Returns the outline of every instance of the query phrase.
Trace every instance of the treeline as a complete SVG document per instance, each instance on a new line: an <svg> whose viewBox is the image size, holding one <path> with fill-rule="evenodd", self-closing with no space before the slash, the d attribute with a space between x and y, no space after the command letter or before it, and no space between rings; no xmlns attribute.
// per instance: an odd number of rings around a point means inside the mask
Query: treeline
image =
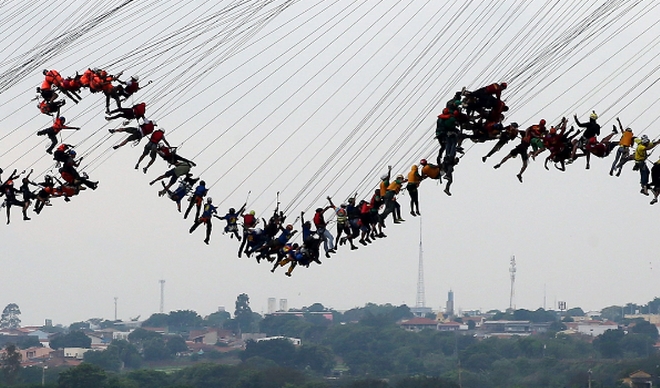
<svg viewBox="0 0 660 388"><path fill-rule="evenodd" d="M85 363L76 368L58 369L25 368L12 380L25 386L39 386L42 377L54 387L203 387L220 386L243 387L456 387L586 387L590 379L593 387L616 387L624 377L637 370L643 370L653 375L653 383L657 385L660 361L654 346L658 338L658 329L644 320L620 320L624 328L608 331L597 337L564 334L565 323L584 313L577 309L561 314L541 309L535 311L491 312L493 318L551 323L547 333L523 337L477 339L472 331L468 334L430 330L411 332L403 330L397 323L412 316L407 306L379 305L371 304L342 313L331 311L317 303L294 314L260 316L249 310L249 299L240 297L242 312L231 317L223 311L204 318L191 311L177 311L166 314L155 314L144 322L145 326L168 327L169 336L143 329L134 330L126 340L114 340L105 351L85 353ZM202 327L216 327L243 332L259 332L267 335L301 338L303 344L295 347L289 340L248 341L245 350L217 351L189 354L184 338L187 332ZM84 325L77 323L74 331L64 332L52 340L53 346L82 345ZM176 365L174 373L153 371L154 365Z"/></svg>

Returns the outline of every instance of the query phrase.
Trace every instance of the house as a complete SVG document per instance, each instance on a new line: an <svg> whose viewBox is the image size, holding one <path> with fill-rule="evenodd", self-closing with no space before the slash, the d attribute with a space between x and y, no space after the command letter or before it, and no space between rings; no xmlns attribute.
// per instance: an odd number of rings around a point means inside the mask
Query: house
<svg viewBox="0 0 660 388"><path fill-rule="evenodd" d="M403 321L399 324L401 327L408 331L418 332L422 330L427 329L437 330L438 322L432 319L419 317L417 317L409 320Z"/></svg>
<svg viewBox="0 0 660 388"><path fill-rule="evenodd" d="M84 355L87 351L91 351L93 349L85 348L72 347L70 348L64 348L63 351L63 357L66 358L73 358L78 360L82 360Z"/></svg>
<svg viewBox="0 0 660 388"><path fill-rule="evenodd" d="M626 378L622 379L622 383L632 388L652 388L653 384L652 383L653 380L651 375L643 371L639 370L630 375Z"/></svg>
<svg viewBox="0 0 660 388"><path fill-rule="evenodd" d="M284 339L289 340L292 344L296 346L300 346L302 343L301 339L297 338L288 337L280 336L273 336L271 337L258 338L253 341L258 342L273 340L277 340Z"/></svg>
<svg viewBox="0 0 660 388"><path fill-rule="evenodd" d="M481 331L487 334L487 336L511 336L515 335L522 336L527 336L533 334L547 332L550 323L533 323L529 321L507 321L503 320L501 321L486 321L482 323L480 332Z"/></svg>
<svg viewBox="0 0 660 388"><path fill-rule="evenodd" d="M211 329L199 330L194 330L189 333L188 341L195 343L200 343L208 345L214 345L219 342L227 344L235 339L232 332L228 330L224 330L220 329L210 328Z"/></svg>
<svg viewBox="0 0 660 388"><path fill-rule="evenodd" d="M467 330L467 325L462 325L461 323L455 322L448 322L444 323L438 323L436 327L437 330L445 332L450 331L457 331L462 330L462 326L465 326L465 330Z"/></svg>
<svg viewBox="0 0 660 388"><path fill-rule="evenodd" d="M595 337L604 333L608 330L614 330L618 329L618 324L614 322L610 321L603 322L599 321L588 321L584 322L579 322L576 329L578 333Z"/></svg>
<svg viewBox="0 0 660 388"><path fill-rule="evenodd" d="M30 347L30 348L19 350L23 361L41 359L48 359L54 351L50 348L38 347Z"/></svg>

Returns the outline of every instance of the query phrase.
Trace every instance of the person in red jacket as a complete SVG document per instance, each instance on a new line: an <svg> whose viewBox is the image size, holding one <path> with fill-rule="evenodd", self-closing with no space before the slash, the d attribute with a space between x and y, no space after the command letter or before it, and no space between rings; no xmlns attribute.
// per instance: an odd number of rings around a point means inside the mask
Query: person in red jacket
<svg viewBox="0 0 660 388"><path fill-rule="evenodd" d="M153 131L148 141L145 145L143 153L139 158L135 166L135 169L138 169L141 162L149 153L150 157L150 160L147 165L142 171L146 174L149 167L154 163L161 140L166 146L171 148L171 146L166 139L164 133L164 129L160 128L160 129Z"/></svg>
<svg viewBox="0 0 660 388"><path fill-rule="evenodd" d="M57 134L64 129L70 129L79 130L79 127L73 127L65 125L66 117L60 116L55 118L51 127L38 131L37 134L39 136L47 135L52 142L46 151L48 154L52 154L52 151L58 142Z"/></svg>
<svg viewBox="0 0 660 388"><path fill-rule="evenodd" d="M138 128L134 127L128 127L113 129L109 129L109 133L126 132L131 134L119 144L112 147L115 150L127 144L128 142L133 141L139 142L143 137L151 134L154 130L157 125L156 122L145 118L142 124Z"/></svg>
<svg viewBox="0 0 660 388"><path fill-rule="evenodd" d="M144 120L145 116L146 108L146 103L142 102L137 104L130 108L120 108L112 110L105 118L108 121L119 118L123 118L126 120L134 120L132 119L140 120Z"/></svg>

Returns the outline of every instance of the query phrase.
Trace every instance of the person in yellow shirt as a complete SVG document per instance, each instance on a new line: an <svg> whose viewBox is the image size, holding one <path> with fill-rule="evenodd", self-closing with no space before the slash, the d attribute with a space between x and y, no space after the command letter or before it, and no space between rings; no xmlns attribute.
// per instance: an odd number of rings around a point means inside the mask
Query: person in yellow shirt
<svg viewBox="0 0 660 388"><path fill-rule="evenodd" d="M393 212L394 223L397 224L405 220L403 220L400 215L400 206L396 200L396 196L400 191L403 183L407 181L403 176L404 175L398 174L395 179L387 188L386 195L385 193L384 200L385 209L382 214L381 212L380 219L381 226L384 225L384 221L389 214Z"/></svg>
<svg viewBox="0 0 660 388"><path fill-rule="evenodd" d="M641 189L640 193L644 195L649 195L648 191L649 187L649 178L650 172L646 163L646 159L648 158L648 151L655 147L656 143L654 140L652 143L646 135L642 135L642 137L636 141L638 143L633 157L635 162L634 170L639 170L640 174L640 179Z"/></svg>
<svg viewBox="0 0 660 388"><path fill-rule="evenodd" d="M631 159L629 157L630 153L630 149L633 145L634 137L632 129L628 127L624 130L622 125L618 117L616 119L619 125L619 128L621 132L621 138L619 141L619 146L610 170L609 174L611 177L616 169L616 176L619 177L621 173L622 168L625 163ZM614 126L614 132L618 131L615 124Z"/></svg>
<svg viewBox="0 0 660 388"><path fill-rule="evenodd" d="M409 194L410 198L410 214L413 216L421 215L419 210L418 188L422 178L419 173L417 165L413 165L408 175L408 182L406 188Z"/></svg>
<svg viewBox="0 0 660 388"><path fill-rule="evenodd" d="M658 197L660 194L660 159L654 163L651 169L651 182L650 186L652 187L652 192L654 196L650 203L652 205L658 202Z"/></svg>

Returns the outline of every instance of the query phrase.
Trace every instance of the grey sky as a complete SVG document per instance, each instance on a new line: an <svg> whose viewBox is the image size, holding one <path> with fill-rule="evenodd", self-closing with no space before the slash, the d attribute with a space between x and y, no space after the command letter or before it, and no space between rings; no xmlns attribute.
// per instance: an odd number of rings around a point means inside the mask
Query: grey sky
<svg viewBox="0 0 660 388"><path fill-rule="evenodd" d="M503 95L512 109L506 121L518 121L523 128L543 117L551 123L576 112L584 121L595 108L606 135L616 116L636 131L655 137L658 39L655 2L557 2L545 5L530 1L478 2L315 1L279 2L156 1L130 5L51 58L29 62L34 69L0 93L0 165L4 170L34 168L38 175L52 168L44 152L46 142L33 134L50 124L30 100L41 81L41 68L56 68L65 76L90 67L106 67L110 73L139 74L145 87L133 100L148 102L147 115L165 129L171 144L183 144L179 152L199 163L194 171L213 186L210 193L222 212L241 205L251 189L250 206L263 216L271 213L277 190L292 221L302 209L310 212L332 194L337 203L356 191L366 198L389 163L403 174L422 157L434 159L438 144L432 138L437 113L454 91L500 81L510 82ZM166 279L165 310L192 309L205 316L223 305L231 312L238 293L248 293L254 311L265 311L268 297L287 298L291 307L319 303L342 310L372 302L415 305L420 222L408 215L407 195L400 196L406 224L387 226L387 238L354 252L342 251L319 266L296 269L290 279L251 259L236 259L237 242L222 234L222 222L215 222L210 246L203 245L203 230L190 235L173 202L159 196L147 182L168 169L159 159L146 176L133 168L144 144L111 151L122 136L109 136L103 114L102 96L86 92L80 105L67 101L62 114L82 131L65 135L86 157L86 171L101 182L97 192L84 192L69 203L58 200L28 223L14 210L11 224L0 232L5 267L0 304L18 303L24 323L38 324L48 317L61 324L93 317L113 318L114 296L119 298L119 318L151 314L159 309L159 279ZM420 187L427 305L436 309L444 305L449 288L455 291L457 308L472 309L508 308L510 255L517 257L516 306L531 309L542 307L546 287L548 309L559 299L586 310L630 302L644 303L658 295L653 285L659 263L653 247L655 210L639 192L639 176L628 168L619 179L607 176L611 159L593 160L591 170L584 170L584 160L579 160L564 173L544 170L540 161L531 164L521 185L515 178L521 162L515 158L496 171L491 168L512 146L507 147L483 165L480 158L493 145L464 143L468 151L456 169L452 198L431 181ZM122 2L52 2L46 5L71 24L39 19L45 5L16 12L21 6L12 1L0 4L0 18L20 20L5 26L0 63L0 79L17 66L13 60L40 42ZM217 13L218 17L150 49L135 48L175 32L193 20ZM259 24L270 12L289 4L266 24ZM589 28L560 44L580 26ZM236 13L223 11L240 3Z"/></svg>

